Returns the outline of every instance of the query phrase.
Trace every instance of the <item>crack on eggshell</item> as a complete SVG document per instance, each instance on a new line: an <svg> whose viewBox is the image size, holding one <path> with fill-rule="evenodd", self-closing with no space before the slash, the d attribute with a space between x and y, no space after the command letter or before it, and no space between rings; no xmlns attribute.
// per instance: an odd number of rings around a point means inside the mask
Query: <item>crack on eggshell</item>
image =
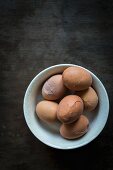
<svg viewBox="0 0 113 170"><path fill-rule="evenodd" d="M49 87L48 90L45 86L45 88L46 95L50 96L48 95L53 95L54 97L58 97L54 94L55 92L53 88L52 90L52 88L48 81L46 83L48 84L45 84ZM55 84L54 81L53 83ZM54 86L53 85L53 87L54 87Z"/></svg>
<svg viewBox="0 0 113 170"><path fill-rule="evenodd" d="M68 115L67 113L62 116L62 119L66 122L64 123L68 122L67 123L71 122L72 124L72 119L73 121L77 120L79 117L81 113L78 113L76 111L72 111L73 107L77 107L76 106L77 103L81 103L82 105L82 102L80 101L76 101L70 106L67 102L67 106L68 110L67 109ZM73 119L74 116L75 118L75 113L77 113L76 115L76 119L74 120ZM70 121L69 122L69 120L70 120Z"/></svg>
<svg viewBox="0 0 113 170"><path fill-rule="evenodd" d="M71 108L76 107L77 102L78 103L81 103L82 105L81 101L75 101L72 105L71 107L70 105ZM71 110L70 108L69 113L70 114L72 113L70 112ZM75 112L74 111L74 113L75 113Z"/></svg>

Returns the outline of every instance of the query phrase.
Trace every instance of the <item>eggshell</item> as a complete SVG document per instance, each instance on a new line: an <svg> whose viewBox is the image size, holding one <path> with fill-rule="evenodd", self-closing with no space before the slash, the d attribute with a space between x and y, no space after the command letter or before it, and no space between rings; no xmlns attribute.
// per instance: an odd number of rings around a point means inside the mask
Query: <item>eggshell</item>
<svg viewBox="0 0 113 170"><path fill-rule="evenodd" d="M87 89L90 85L91 87L92 81L92 77L90 73L86 70L80 67L74 66L76 67L68 67L65 71L64 69L63 76L63 80L64 84L68 89L78 91Z"/></svg>
<svg viewBox="0 0 113 170"><path fill-rule="evenodd" d="M90 87L86 90L75 93L81 97L84 103L85 110L88 111L93 111L96 107L98 103L98 97L96 91L91 87Z"/></svg>
<svg viewBox="0 0 113 170"><path fill-rule="evenodd" d="M77 120L82 113L83 111L83 102L81 98L79 96L75 95L69 95L65 97L60 101L57 111L57 116L60 121L64 123L71 123Z"/></svg>
<svg viewBox="0 0 113 170"><path fill-rule="evenodd" d="M49 78L44 84L42 90L42 94L44 98L44 99L49 100L55 100L59 99L65 94L66 88L63 83L62 76L60 73L59 75L55 75Z"/></svg>
<svg viewBox="0 0 113 170"><path fill-rule="evenodd" d="M67 139L74 139L78 138L82 136L88 131L89 121L86 116L82 115L81 115L79 119L75 122L70 124L62 124L60 128L60 133L62 136L63 137Z"/></svg>
<svg viewBox="0 0 113 170"><path fill-rule="evenodd" d="M52 101L47 101L46 100L39 102L36 106L36 113L41 120L47 123L52 123L56 121L57 119L57 112L58 104L57 103Z"/></svg>

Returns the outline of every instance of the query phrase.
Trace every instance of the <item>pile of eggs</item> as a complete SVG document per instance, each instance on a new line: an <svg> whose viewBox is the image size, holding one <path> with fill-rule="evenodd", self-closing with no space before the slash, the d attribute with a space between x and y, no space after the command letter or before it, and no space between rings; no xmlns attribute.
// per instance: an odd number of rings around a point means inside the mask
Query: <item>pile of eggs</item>
<svg viewBox="0 0 113 170"><path fill-rule="evenodd" d="M36 106L36 113L39 119L46 123L50 125L54 123L59 120L61 122L60 131L61 136L67 139L75 139L80 137L87 133L89 125L89 121L87 117L82 113L86 112L90 112L94 110L97 106L98 102L98 96L95 90L93 89L92 84L92 77L90 73L86 70L83 68L75 66L76 67L69 67L61 74L54 75L47 80L43 85L42 90L42 95L44 99L44 100L39 102Z"/></svg>

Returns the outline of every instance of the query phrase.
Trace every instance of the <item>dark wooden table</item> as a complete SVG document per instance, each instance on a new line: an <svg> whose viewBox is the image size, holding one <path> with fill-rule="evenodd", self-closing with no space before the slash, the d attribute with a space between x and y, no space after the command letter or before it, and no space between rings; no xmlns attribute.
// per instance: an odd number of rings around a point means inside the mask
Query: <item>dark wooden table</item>
<svg viewBox="0 0 113 170"><path fill-rule="evenodd" d="M0 170L67 170L76 169L113 170L113 1L111 0L59 0L55 1L43 0L30 0L26 1L20 0L1 0L0 3ZM86 146L75 150L64 151L53 149L43 144L34 137L29 130L25 122L23 114L23 99L26 88L34 76L46 67L60 63L71 63L83 66L94 72L102 81L107 89L110 101L110 112L108 121L102 133L92 142Z"/></svg>

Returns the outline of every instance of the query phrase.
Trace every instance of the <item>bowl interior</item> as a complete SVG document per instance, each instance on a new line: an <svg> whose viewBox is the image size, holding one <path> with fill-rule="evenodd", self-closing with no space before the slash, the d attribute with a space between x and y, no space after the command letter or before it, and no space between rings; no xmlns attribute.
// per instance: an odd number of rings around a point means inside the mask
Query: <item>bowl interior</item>
<svg viewBox="0 0 113 170"><path fill-rule="evenodd" d="M35 112L35 108L38 101L42 100L41 91L42 86L46 79L50 77L55 74L62 73L64 69L65 69L70 66L75 66L71 64L61 64L63 65L58 65L50 67L39 73L31 82L27 89L24 99L24 113L27 124L32 132L39 140L48 145L55 148L64 149L68 149L77 148L86 144L93 140L101 132L104 127L107 120L109 109L109 103L107 94L105 89L103 85L99 79L91 72L90 72L93 78L93 86L97 93L99 98L99 103L97 109L90 113L84 113L88 118L90 122L89 130L87 134L80 138L75 140L67 140L61 137L59 133L59 131L60 123L57 123L51 126L45 124L38 119Z"/></svg>

